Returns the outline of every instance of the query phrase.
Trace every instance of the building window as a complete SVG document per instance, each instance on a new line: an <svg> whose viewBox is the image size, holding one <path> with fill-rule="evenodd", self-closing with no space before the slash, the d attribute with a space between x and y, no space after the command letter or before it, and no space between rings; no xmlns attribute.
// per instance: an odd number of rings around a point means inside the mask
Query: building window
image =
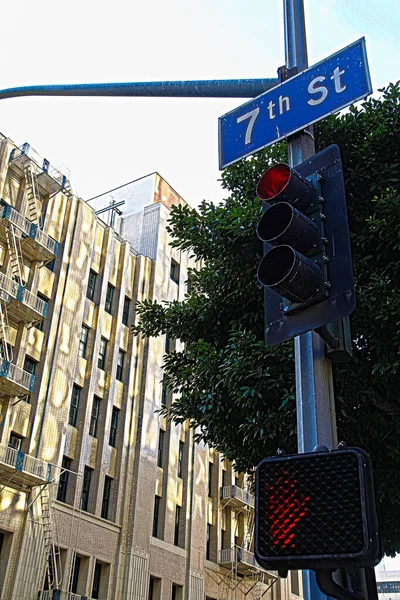
<svg viewBox="0 0 400 600"><path fill-rule="evenodd" d="M162 393L161 402L164 406L166 404L167 398L168 390L166 385L163 385L162 388Z"/></svg>
<svg viewBox="0 0 400 600"><path fill-rule="evenodd" d="M122 323L127 326L128 325L129 313L131 300L126 296L125 295L124 302L122 318Z"/></svg>
<svg viewBox="0 0 400 600"><path fill-rule="evenodd" d="M107 349L107 339L106 339L102 337L100 343L99 353L98 362L98 367L103 370L105 369L105 365Z"/></svg>
<svg viewBox="0 0 400 600"><path fill-rule="evenodd" d="M78 355L83 358L87 357L86 356L88 337L89 328L87 326L83 325L82 326L80 336L78 351Z"/></svg>
<svg viewBox="0 0 400 600"><path fill-rule="evenodd" d="M92 469L86 466L85 466L84 470L82 490L81 501L81 509L85 511L87 511L88 505L90 488L92 472Z"/></svg>
<svg viewBox="0 0 400 600"><path fill-rule="evenodd" d="M177 476L181 478L182 476L183 459L184 447L184 443L183 441L179 441L178 459L177 468Z"/></svg>
<svg viewBox="0 0 400 600"><path fill-rule="evenodd" d="M121 350L119 350L117 362L116 379L120 381L122 381L124 362L125 352Z"/></svg>
<svg viewBox="0 0 400 600"><path fill-rule="evenodd" d="M212 487L213 469L213 463L209 462L208 469L208 496L211 497L212 497Z"/></svg>
<svg viewBox="0 0 400 600"><path fill-rule="evenodd" d="M163 458L164 440L165 434L164 430L160 429L159 432L158 451L157 462L157 466L162 468L163 464Z"/></svg>
<svg viewBox="0 0 400 600"><path fill-rule="evenodd" d="M100 590L100 584L101 576L102 564L96 561L94 573L92 590L91 597L92 599L96 600L99 598Z"/></svg>
<svg viewBox="0 0 400 600"><path fill-rule="evenodd" d="M171 264L170 275L171 279L176 283L179 284L179 276L180 268L179 263L178 263L173 259L171 259Z"/></svg>
<svg viewBox="0 0 400 600"><path fill-rule="evenodd" d="M206 535L206 559L209 560L210 560L210 556L211 540L211 526L208 522L207 524Z"/></svg>
<svg viewBox="0 0 400 600"><path fill-rule="evenodd" d="M226 485L226 471L224 468L222 471L222 487L224 488Z"/></svg>
<svg viewBox="0 0 400 600"><path fill-rule="evenodd" d="M297 596L301 595L300 594L299 581L299 571L292 571L290 572L291 584L291 593Z"/></svg>
<svg viewBox="0 0 400 600"><path fill-rule="evenodd" d="M221 548L222 550L225 549L225 530L223 529L221 529Z"/></svg>
<svg viewBox="0 0 400 600"><path fill-rule="evenodd" d="M181 511L181 507L177 505L176 507L175 516L174 538L174 545L178 546L179 544L180 521Z"/></svg>
<svg viewBox="0 0 400 600"><path fill-rule="evenodd" d="M89 275L87 290L87 291L86 295L89 300L93 300L95 292L96 283L97 275L93 270L90 270Z"/></svg>
<svg viewBox="0 0 400 600"><path fill-rule="evenodd" d="M76 428L77 417L80 398L81 388L74 384L73 386L71 400L69 415L69 424Z"/></svg>
<svg viewBox="0 0 400 600"><path fill-rule="evenodd" d="M178 585L174 583L172 583L171 596L171 600L182 600L183 598L183 586Z"/></svg>
<svg viewBox="0 0 400 600"><path fill-rule="evenodd" d="M112 413L110 431L109 441L109 445L113 447L115 447L116 443L116 439L118 422L119 413L119 409L113 406Z"/></svg>
<svg viewBox="0 0 400 600"><path fill-rule="evenodd" d="M161 580L157 578L151 576L149 582L149 587L148 600L160 600L161 596Z"/></svg>
<svg viewBox="0 0 400 600"><path fill-rule="evenodd" d="M166 333L165 342L165 353L167 354L171 352L171 339L169 336L168 332Z"/></svg>
<svg viewBox="0 0 400 600"><path fill-rule="evenodd" d="M23 365L23 370L31 374L31 375L35 375L36 368L37 362L28 357L25 357L24 366Z"/></svg>
<svg viewBox="0 0 400 600"><path fill-rule="evenodd" d="M109 504L110 498L111 488L112 478L105 476L102 505L101 516L102 518L107 519L108 517Z"/></svg>
<svg viewBox="0 0 400 600"><path fill-rule="evenodd" d="M71 467L72 460L65 456L64 456L62 460L61 471L57 495L57 500L64 503L66 502L66 498L68 485L69 475L69 471Z"/></svg>
<svg viewBox="0 0 400 600"><path fill-rule="evenodd" d="M154 537L158 537L158 536L159 514L161 497L156 495L155 497L154 508L153 519L152 536Z"/></svg>
<svg viewBox="0 0 400 600"><path fill-rule="evenodd" d="M100 410L100 406L101 400L99 397L95 396L93 398L91 417L91 419L89 429L89 433L92 437L96 437L97 431L98 422Z"/></svg>
<svg viewBox="0 0 400 600"><path fill-rule="evenodd" d="M22 445L23 437L18 435L11 431L9 439L8 446L16 450L20 450Z"/></svg>
<svg viewBox="0 0 400 600"><path fill-rule="evenodd" d="M43 331L45 320L44 318L43 320L36 324L35 326L39 331ZM48 303L48 298L42 294L38 293L36 294L39 299L47 303Z"/></svg>
<svg viewBox="0 0 400 600"><path fill-rule="evenodd" d="M113 301L114 291L115 287L110 284L108 284L107 288L105 304L105 311L109 313L110 314L112 314L112 305Z"/></svg>
<svg viewBox="0 0 400 600"><path fill-rule="evenodd" d="M81 563L81 557L76 555L75 556L75 560L74 560L72 577L71 588L71 592L74 594L78 593L77 592L79 576Z"/></svg>

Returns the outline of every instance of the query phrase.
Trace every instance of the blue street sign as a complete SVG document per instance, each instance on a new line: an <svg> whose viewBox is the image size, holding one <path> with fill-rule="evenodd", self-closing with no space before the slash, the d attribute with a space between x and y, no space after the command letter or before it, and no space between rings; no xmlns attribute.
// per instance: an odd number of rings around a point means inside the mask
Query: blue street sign
<svg viewBox="0 0 400 600"><path fill-rule="evenodd" d="M364 37L335 54L219 118L219 163L221 169L304 128L328 115L338 111L372 93L372 89L365 47Z"/></svg>

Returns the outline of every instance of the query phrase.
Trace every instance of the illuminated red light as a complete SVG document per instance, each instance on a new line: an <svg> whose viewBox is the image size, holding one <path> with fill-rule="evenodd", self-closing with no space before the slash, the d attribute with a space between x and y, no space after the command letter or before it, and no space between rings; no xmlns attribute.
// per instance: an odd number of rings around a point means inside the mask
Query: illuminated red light
<svg viewBox="0 0 400 600"><path fill-rule="evenodd" d="M289 166L285 164L278 164L267 170L262 176L257 186L256 193L261 200L269 200L273 198L286 187L290 179L291 171Z"/></svg>
<svg viewBox="0 0 400 600"><path fill-rule="evenodd" d="M285 472L285 478L279 478L275 483L268 486L268 512L271 528L272 545L283 549L295 547L294 541L296 532L295 529L303 518L306 516L308 509L306 505L310 500L310 496L302 496L296 487L297 479L291 479Z"/></svg>

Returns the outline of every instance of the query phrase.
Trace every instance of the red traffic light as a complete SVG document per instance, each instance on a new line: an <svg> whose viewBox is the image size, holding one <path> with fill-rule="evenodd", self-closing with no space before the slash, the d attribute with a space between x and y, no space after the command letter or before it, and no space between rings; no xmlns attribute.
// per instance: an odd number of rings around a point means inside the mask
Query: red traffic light
<svg viewBox="0 0 400 600"><path fill-rule="evenodd" d="M295 170L283 163L272 166L261 176L256 189L256 193L258 198L271 204L284 201L294 205L301 211L306 211L311 208L312 209L316 207L315 196L316 198L316 191L312 184Z"/></svg>

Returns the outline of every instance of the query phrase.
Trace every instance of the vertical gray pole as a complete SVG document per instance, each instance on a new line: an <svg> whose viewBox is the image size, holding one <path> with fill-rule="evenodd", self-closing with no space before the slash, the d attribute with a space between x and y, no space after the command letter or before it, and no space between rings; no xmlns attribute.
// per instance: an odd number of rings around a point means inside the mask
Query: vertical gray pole
<svg viewBox="0 0 400 600"><path fill-rule="evenodd" d="M316 445L323 444L330 448L336 447L337 443L336 423L332 372L331 363L325 356L325 345L321 338L312 331L295 338L296 388L297 421L298 437L298 452L311 452ZM284 0L285 48L286 68L297 67L299 72L307 68L308 63L304 11L303 0ZM297 134L289 139L289 166L294 166L307 159L315 153L314 139L308 131ZM316 583L314 571L303 571L303 588L305 600L321 600L326 598L319 589Z"/></svg>

